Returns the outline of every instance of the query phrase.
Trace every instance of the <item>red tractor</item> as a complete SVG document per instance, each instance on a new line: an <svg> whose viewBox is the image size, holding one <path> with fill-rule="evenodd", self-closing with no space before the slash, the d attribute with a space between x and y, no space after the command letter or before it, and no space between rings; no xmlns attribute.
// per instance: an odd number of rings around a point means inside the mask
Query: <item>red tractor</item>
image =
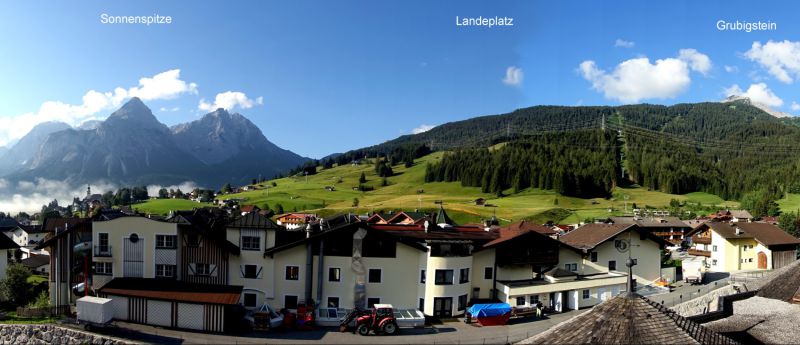
<svg viewBox="0 0 800 345"><path fill-rule="evenodd" d="M392 305L386 304L376 304L370 312L356 318L356 332L363 336L369 335L371 331L376 334L392 335L397 334L399 330L397 322L395 318Z"/></svg>

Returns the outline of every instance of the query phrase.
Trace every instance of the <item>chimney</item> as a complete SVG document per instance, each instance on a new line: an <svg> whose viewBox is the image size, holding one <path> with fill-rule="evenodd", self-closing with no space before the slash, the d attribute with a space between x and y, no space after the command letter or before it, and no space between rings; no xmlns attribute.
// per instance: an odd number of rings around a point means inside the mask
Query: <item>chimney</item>
<svg viewBox="0 0 800 345"><path fill-rule="evenodd" d="M424 230L427 234L428 232L429 226L430 224L428 220L427 219L424 223Z"/></svg>
<svg viewBox="0 0 800 345"><path fill-rule="evenodd" d="M742 229L738 226L735 227L735 232L737 236L742 235L743 233Z"/></svg>

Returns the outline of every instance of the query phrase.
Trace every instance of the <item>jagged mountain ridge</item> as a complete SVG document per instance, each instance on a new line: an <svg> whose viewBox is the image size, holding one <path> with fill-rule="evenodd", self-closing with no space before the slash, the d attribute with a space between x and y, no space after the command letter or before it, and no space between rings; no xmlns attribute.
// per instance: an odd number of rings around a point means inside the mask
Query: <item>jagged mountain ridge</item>
<svg viewBox="0 0 800 345"><path fill-rule="evenodd" d="M64 181L72 185L104 181L120 185L160 184L164 185L190 181L213 188L222 183L244 183L260 175L267 177L284 172L284 167L288 168L302 163L307 159L279 148L267 140L256 126L241 115L234 116L219 110L191 123L175 126L183 129L176 133L156 119L151 110L138 98L133 98L93 129L74 129L69 127L49 134L41 143L40 147L30 159L5 176L12 180L32 180L39 178ZM219 145L219 141L201 142L198 148L186 143L196 138L225 137L229 145L223 145L223 150L211 149ZM237 120L220 122L214 131L202 124L208 122L207 118L220 117L221 113ZM225 151L237 146L239 150ZM220 132L232 135L219 136Z"/></svg>

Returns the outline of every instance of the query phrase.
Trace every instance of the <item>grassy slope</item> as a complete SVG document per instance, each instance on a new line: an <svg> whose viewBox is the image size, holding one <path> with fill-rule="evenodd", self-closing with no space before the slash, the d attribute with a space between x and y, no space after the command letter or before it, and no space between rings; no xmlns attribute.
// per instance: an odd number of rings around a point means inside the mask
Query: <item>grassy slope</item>
<svg viewBox="0 0 800 345"><path fill-rule="evenodd" d="M131 207L134 209L147 214L160 214L164 215L168 214L170 210L189 210L195 208L204 206L209 204L200 203L189 200L179 199L158 199L154 200L150 200L143 203L135 204Z"/></svg>
<svg viewBox="0 0 800 345"><path fill-rule="evenodd" d="M787 193L786 197L782 199L777 201L781 211L784 212L795 212L800 210L800 194L795 194Z"/></svg>
<svg viewBox="0 0 800 345"><path fill-rule="evenodd" d="M416 161L413 167L394 166L395 176L388 178L389 186L383 187L371 164L353 166L349 165L323 170L307 179L303 177L290 177L275 180L277 187L271 187L271 181L258 186L264 189L223 196L222 199L238 198L245 199L244 204L255 204L262 208L267 205L274 210L280 203L286 212L297 210L310 210L324 216L344 212L366 213L394 210L435 209L437 200L443 201L449 214L459 223L478 222L495 214L501 221L506 222L528 218L541 221L548 217L545 212L555 208L562 208L572 212L562 223L576 223L588 218L598 218L622 214L624 209L624 195L629 195L628 206L630 210L634 203L640 206L666 207L672 199L698 203L723 206L725 201L716 196L704 193L692 193L685 195L676 195L650 191L642 188L617 188L612 198L582 199L558 195L552 191L530 189L502 198L497 198L492 194L481 193L478 187L462 187L459 182L447 183L442 182L424 183L425 164L441 159L442 153L437 152ZM172 200L153 200L136 206L154 213L166 213L171 209L198 207L197 203L190 202L180 205L163 202ZM368 181L364 185L375 187L374 191L362 192L352 190L358 183L358 178L363 171ZM486 198L488 203L497 207L476 206L471 202L479 197ZM352 207L354 197L359 199L359 208ZM336 191L325 191L324 186L334 186ZM739 206L734 202L726 202L732 207ZM423 189L424 193L418 194L417 189ZM557 197L558 205L553 204Z"/></svg>

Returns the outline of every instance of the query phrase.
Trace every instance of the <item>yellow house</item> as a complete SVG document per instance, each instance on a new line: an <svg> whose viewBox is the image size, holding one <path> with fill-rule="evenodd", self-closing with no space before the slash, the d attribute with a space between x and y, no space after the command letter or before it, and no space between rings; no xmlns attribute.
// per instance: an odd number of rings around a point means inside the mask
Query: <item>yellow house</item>
<svg viewBox="0 0 800 345"><path fill-rule="evenodd" d="M741 222L732 223L718 222L707 222L694 229L691 236L692 246L691 254L709 257L709 270L716 272L729 272L747 270L757 270L776 269L784 266L795 260L797 248L800 241L772 224Z"/></svg>

